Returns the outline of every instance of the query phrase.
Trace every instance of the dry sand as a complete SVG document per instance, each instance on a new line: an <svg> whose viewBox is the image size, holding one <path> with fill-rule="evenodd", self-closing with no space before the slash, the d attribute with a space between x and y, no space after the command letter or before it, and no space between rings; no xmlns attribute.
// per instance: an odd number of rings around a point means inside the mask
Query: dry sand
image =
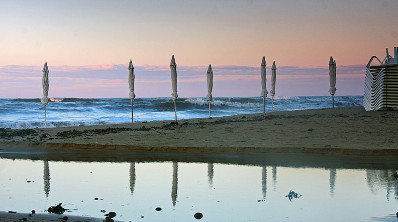
<svg viewBox="0 0 398 222"><path fill-rule="evenodd" d="M24 151L65 151L70 150L89 151L104 151L108 150L124 152L131 151L171 152L184 153L285 153L322 153L398 155L398 111L367 112L361 107L347 107L343 108L308 110L267 113L264 118L262 114L253 114L207 119L198 119L180 120L176 123L172 121L139 122L126 124L87 126L23 130L16 130L4 129L0 131L0 144L3 152Z"/></svg>

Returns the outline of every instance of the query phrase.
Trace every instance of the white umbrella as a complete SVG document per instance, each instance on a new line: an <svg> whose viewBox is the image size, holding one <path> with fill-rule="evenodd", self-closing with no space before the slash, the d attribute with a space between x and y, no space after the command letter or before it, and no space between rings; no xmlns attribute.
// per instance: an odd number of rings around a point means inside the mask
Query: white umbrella
<svg viewBox="0 0 398 222"><path fill-rule="evenodd" d="M177 89L177 74L176 65L177 67L174 56L173 54L171 59L170 66L171 72L172 88L173 92L172 93L172 97L174 102L175 114L175 121L177 121L176 108L176 99L178 98Z"/></svg>
<svg viewBox="0 0 398 222"><path fill-rule="evenodd" d="M272 97L272 112L273 110L273 103L275 92L276 75L276 68L275 61L274 61L272 66L272 70L271 85L272 89L271 89L270 93Z"/></svg>
<svg viewBox="0 0 398 222"><path fill-rule="evenodd" d="M132 124L133 122L133 101L135 98L134 87L134 83L135 77L134 68L132 62L132 60L130 60L128 68L129 70L129 76L128 80L129 84L129 91L130 89L129 97L131 100L132 119Z"/></svg>
<svg viewBox="0 0 398 222"><path fill-rule="evenodd" d="M207 71L207 82L208 90L207 99L209 103L209 119L211 116L210 105L212 100L212 96L213 82L213 73L212 68L210 63Z"/></svg>
<svg viewBox="0 0 398 222"><path fill-rule="evenodd" d="M261 82L262 88L261 97L263 97L263 111L265 117L265 98L267 97L268 91L266 89L266 65L265 56L263 56L261 66Z"/></svg>
<svg viewBox="0 0 398 222"><path fill-rule="evenodd" d="M330 87L329 91L332 96L332 97L333 109L334 107L334 95L336 91L336 61L332 59L334 58L331 55L329 63L329 71L330 83Z"/></svg>
<svg viewBox="0 0 398 222"><path fill-rule="evenodd" d="M42 84L43 92L43 96L41 100L42 104L46 105L45 106L45 128L46 126L46 107L48 103L48 98L49 84L48 75L49 71L48 69L47 62L45 62L44 66L42 72L43 70Z"/></svg>

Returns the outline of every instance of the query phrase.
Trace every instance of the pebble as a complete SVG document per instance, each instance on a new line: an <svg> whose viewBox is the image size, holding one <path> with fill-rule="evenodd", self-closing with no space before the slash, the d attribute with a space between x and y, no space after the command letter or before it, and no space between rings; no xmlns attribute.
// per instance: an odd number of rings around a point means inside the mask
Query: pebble
<svg viewBox="0 0 398 222"><path fill-rule="evenodd" d="M163 210L159 207L158 207L154 210L159 211Z"/></svg>
<svg viewBox="0 0 398 222"><path fill-rule="evenodd" d="M202 219L203 218L203 214L201 213L195 213L194 215L195 219Z"/></svg>

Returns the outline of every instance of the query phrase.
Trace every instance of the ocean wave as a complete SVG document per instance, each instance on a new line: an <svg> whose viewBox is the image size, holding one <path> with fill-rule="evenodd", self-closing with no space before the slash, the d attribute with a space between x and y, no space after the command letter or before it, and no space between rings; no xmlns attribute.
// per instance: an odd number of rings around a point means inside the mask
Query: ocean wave
<svg viewBox="0 0 398 222"><path fill-rule="evenodd" d="M47 127L61 127L85 125L107 124L128 122L131 121L131 101L127 98L106 99L96 98L92 99L88 98L55 98L47 107ZM0 99L0 128L19 128L17 129L29 128L44 127L44 107L41 103L39 98L34 99ZM263 112L263 99L260 97L213 97L211 104L212 116L223 116ZM134 100L134 120L139 121L168 120L174 119L174 101L170 98L138 98ZM330 108L332 100L330 96L324 96L306 97L301 96L297 97L274 97L274 111L285 111L324 108ZM204 118L208 117L208 102L206 98L202 97L194 97L190 98L178 98L176 106L178 119L185 118ZM363 96L335 96L335 107L357 106L361 106L363 102ZM272 107L270 98L266 98L265 105L266 112L270 112Z"/></svg>

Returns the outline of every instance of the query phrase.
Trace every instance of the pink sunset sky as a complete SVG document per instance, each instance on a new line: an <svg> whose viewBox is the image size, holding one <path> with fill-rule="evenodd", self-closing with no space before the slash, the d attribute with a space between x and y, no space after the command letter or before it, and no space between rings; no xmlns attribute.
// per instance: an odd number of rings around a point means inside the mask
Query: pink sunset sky
<svg viewBox="0 0 398 222"><path fill-rule="evenodd" d="M385 55L385 48L398 47L398 0L336 0L332 1L314 0L297 1L293 0L269 1L252 0L188 1L179 0L137 1L89 1L25 1L1 0L0 5L0 98L42 98L41 84L43 62L48 61L50 73L50 86L49 97L128 97L128 62L132 58L136 73L135 92L138 97L170 97L171 85L169 64L172 54L176 57L178 76L178 89L180 97L206 97L206 73L208 64L212 64L214 75L214 85L213 96L259 96L261 92L260 77L260 66L263 55L267 61L267 87L270 88L271 65L274 60L277 65L276 96L328 95L329 86L328 67L329 57L333 56L337 64L337 95L362 95L365 67L371 56L375 55L382 59Z"/></svg>

